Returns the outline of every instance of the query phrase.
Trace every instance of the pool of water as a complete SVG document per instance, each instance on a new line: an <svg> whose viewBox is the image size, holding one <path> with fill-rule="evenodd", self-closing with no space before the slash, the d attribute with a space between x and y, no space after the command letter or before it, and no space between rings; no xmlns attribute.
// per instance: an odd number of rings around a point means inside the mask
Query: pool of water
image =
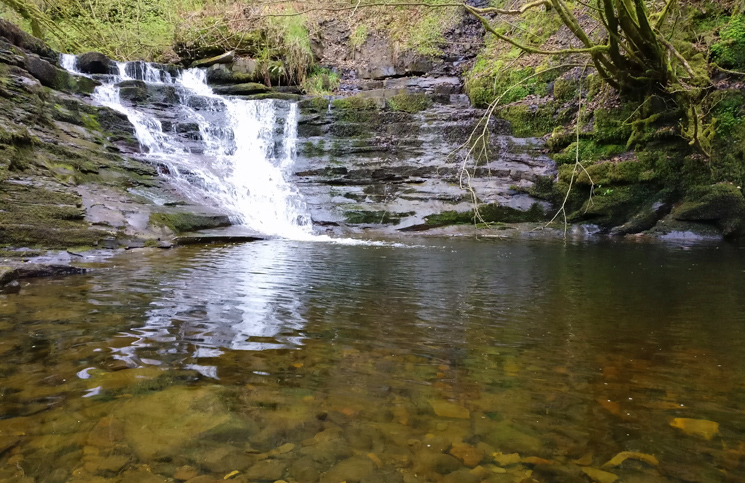
<svg viewBox="0 0 745 483"><path fill-rule="evenodd" d="M23 281L20 293L0 295L0 481L47 482L116 482L217 481L325 483L508 482L673 482L745 481L745 250L730 246L695 248L623 243L568 244L526 241L425 240L414 246L360 246L284 241L129 252L83 275Z"/></svg>

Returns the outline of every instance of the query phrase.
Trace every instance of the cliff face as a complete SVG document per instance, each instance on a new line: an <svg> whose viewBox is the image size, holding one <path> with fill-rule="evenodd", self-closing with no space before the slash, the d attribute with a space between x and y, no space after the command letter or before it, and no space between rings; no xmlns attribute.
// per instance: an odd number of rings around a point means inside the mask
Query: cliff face
<svg viewBox="0 0 745 483"><path fill-rule="evenodd" d="M58 66L57 55L41 42L4 21L0 21L0 182L0 245L63 248L79 246L116 247L121 246L170 245L176 228L189 229L228 225L229 221L225 214L192 205L174 192L159 175L155 167L133 158L139 151L133 128L124 115L110 109L91 105L89 95L98 83L88 78L72 76ZM157 205L152 199L167 200Z"/></svg>
<svg viewBox="0 0 745 483"><path fill-rule="evenodd" d="M525 194L538 178L556 175L553 162L541 154L541 140L512 138L503 123L491 121L488 148L494 157L477 165L466 164L456 149L467 141L484 112L470 107L458 77L451 76L461 58L425 65L416 57L398 59L391 66L392 57L380 56L366 63L362 83L354 70L346 73L343 89L357 94L332 98L308 97L302 99L293 182L300 188L318 232L333 229L342 232L363 228L389 230L419 230L456 222L473 222L472 187L486 206L485 221L533 221L542 219L549 205ZM231 224L225 211L192 204L177 193L158 172L164 168L143 161L134 129L123 113L93 104L90 95L98 84L92 78L75 76L60 68L57 54L33 37L4 22L0 27L0 124L5 130L0 142L0 244L14 246L70 247L169 246L178 233ZM194 123L175 114L178 96L169 85L147 85L140 81L124 81L119 87L125 103L138 106L159 120L165 130L175 133L198 154L200 135ZM217 72L221 89L253 99L278 97L275 143L282 146L288 104L301 99L293 88L268 89L246 82L251 62L226 56L209 66L212 79ZM80 59L93 72L106 71L108 61L104 56L88 55Z"/></svg>
<svg viewBox="0 0 745 483"><path fill-rule="evenodd" d="M478 198L483 221L492 222L541 221L550 205L525 194L540 177L553 177L556 173L554 162L541 153L543 141L533 138L516 138L509 135L508 125L492 120L489 126L489 158L479 162L465 159L463 147L479 124L485 112L470 107L467 98L460 94L457 78L405 78L386 81L388 88L360 92L355 96L330 100L318 98L301 102L296 169L297 183L309 203L314 221L323 226L383 227L399 231L418 231L456 222L473 223L474 192Z"/></svg>

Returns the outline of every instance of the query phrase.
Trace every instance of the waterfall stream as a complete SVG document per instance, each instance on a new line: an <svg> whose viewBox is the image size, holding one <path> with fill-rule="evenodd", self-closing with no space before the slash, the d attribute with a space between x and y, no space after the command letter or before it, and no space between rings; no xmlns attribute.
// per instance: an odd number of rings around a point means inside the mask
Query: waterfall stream
<svg viewBox="0 0 745 483"><path fill-rule="evenodd" d="M288 180L294 160L296 146L298 109L296 104L281 100L249 100L215 95L206 82L206 71L197 69L182 70L175 76L153 64L141 62L116 62L117 74L90 76L102 83L93 92L94 101L126 115L133 126L145 160L159 166L174 187L188 198L200 204L216 206L228 213L235 224L244 225L263 234L296 239L306 239L312 236L311 220L302 196L294 185ZM82 75L76 67L76 56L62 53L60 60L62 67L74 74ZM129 100L122 95L123 89L139 89L145 93L146 103ZM150 97L157 98L160 102L153 102Z"/></svg>

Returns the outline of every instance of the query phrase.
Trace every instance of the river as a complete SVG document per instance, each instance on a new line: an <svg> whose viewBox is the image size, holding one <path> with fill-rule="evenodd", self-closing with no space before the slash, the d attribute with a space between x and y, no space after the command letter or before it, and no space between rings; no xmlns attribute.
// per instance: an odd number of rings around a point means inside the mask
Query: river
<svg viewBox="0 0 745 483"><path fill-rule="evenodd" d="M624 482L745 481L745 299L741 283L745 274L744 250L733 246L686 247L622 242L569 243L538 241L411 239L404 244L376 246L278 240L242 244L135 250L119 255L82 275L23 281L20 292L0 294L0 481L79 482L223 481L226 476L235 481L359 482L515 482L612 481L614 475Z"/></svg>

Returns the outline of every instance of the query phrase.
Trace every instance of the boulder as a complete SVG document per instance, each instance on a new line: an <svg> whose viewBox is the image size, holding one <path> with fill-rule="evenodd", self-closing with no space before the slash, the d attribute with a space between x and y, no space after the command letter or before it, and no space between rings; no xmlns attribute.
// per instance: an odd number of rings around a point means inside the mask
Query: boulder
<svg viewBox="0 0 745 483"><path fill-rule="evenodd" d="M59 89L68 84L67 79L70 75L66 72L59 69L47 61L36 55L31 54L27 56L26 65L28 72L37 79L39 80L42 85L55 89Z"/></svg>
<svg viewBox="0 0 745 483"><path fill-rule="evenodd" d="M88 74L106 74L110 73L111 61L108 57L101 53L97 52L88 52L77 57L77 66L80 72Z"/></svg>

